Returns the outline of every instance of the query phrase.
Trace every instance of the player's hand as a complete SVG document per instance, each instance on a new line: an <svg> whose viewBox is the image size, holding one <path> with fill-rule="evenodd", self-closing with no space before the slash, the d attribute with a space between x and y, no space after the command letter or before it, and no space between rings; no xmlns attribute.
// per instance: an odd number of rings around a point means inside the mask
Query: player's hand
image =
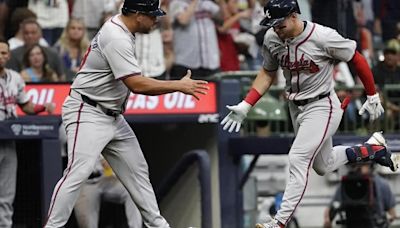
<svg viewBox="0 0 400 228"><path fill-rule="evenodd" d="M198 100L199 100L198 94L201 94L206 95L208 90L209 90L209 87L207 86L208 82L203 80L195 80L191 79L191 72L192 71L188 70L186 75L180 80L181 86L181 87L180 91L186 94L192 95L194 97Z"/></svg>
<svg viewBox="0 0 400 228"><path fill-rule="evenodd" d="M229 114L221 121L221 125L224 125L222 130L227 130L227 128L229 132L231 132L235 129L236 132L238 132L244 119L246 118L247 114L251 108L252 106L246 102L242 100L239 104L231 106L227 105L226 107L230 110Z"/></svg>
<svg viewBox="0 0 400 228"><path fill-rule="evenodd" d="M52 114L53 113L55 108L55 104L53 103L46 103L42 105L45 107L45 111L49 113L50 114Z"/></svg>
<svg viewBox="0 0 400 228"><path fill-rule="evenodd" d="M372 121L376 119L384 113L384 110L381 104L380 98L378 93L375 93L377 94L371 96L367 96L367 99L359 111L359 115L362 115L366 112L364 111L368 111L370 117L370 121Z"/></svg>

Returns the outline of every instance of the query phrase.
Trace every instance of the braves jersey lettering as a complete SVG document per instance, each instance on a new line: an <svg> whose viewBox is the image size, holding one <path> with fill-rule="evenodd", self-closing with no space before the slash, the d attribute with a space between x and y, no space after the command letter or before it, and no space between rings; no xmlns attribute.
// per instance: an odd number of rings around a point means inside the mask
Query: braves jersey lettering
<svg viewBox="0 0 400 228"><path fill-rule="evenodd" d="M280 66L284 69L286 69L290 71L299 72L305 71L307 73L317 73L319 70L319 68L317 64L311 59L305 59L304 54L305 53L303 53L299 61L290 62L289 57L288 55L282 55L281 59L278 61Z"/></svg>

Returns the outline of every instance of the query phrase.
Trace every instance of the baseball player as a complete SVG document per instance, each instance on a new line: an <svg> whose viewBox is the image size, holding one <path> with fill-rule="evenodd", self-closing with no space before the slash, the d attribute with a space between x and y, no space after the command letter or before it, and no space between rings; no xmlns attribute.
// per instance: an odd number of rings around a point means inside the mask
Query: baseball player
<svg viewBox="0 0 400 228"><path fill-rule="evenodd" d="M70 93L63 104L62 113L62 120L67 132L68 154L68 164L63 176L55 187L48 213L48 218L43 227L48 228L60 228L67 222L79 193L82 184L89 176L94 169L98 157L102 154L127 190L140 211L145 227L170 227L166 220L161 216L149 178L148 167L135 134L122 115L130 92L148 95L159 95L178 91L195 97L199 100L199 95L206 94L208 87L206 81L192 80L190 71L180 80L162 81L142 76L135 55L135 32L149 33L155 24L158 16L162 16L166 13L160 9L158 0L125 0L122 9L122 14L115 15L106 22L92 41L87 53L82 61L81 67L71 87Z"/></svg>
<svg viewBox="0 0 400 228"><path fill-rule="evenodd" d="M50 114L54 109L54 105L49 103L42 105L36 105L31 102L24 91L25 83L22 78L17 72L5 68L6 63L10 58L10 53L9 46L6 40L0 38L0 121L4 121L16 118L16 106L19 105L24 112L28 114L37 114L44 111L48 111ZM5 140L0 142L0 222L0 227L5 228L11 228L12 224L13 205L16 189L17 161L16 147L14 141L9 141Z"/></svg>
<svg viewBox="0 0 400 228"><path fill-rule="evenodd" d="M356 42L342 37L333 29L308 21L301 21L298 15L300 11L297 0L270 0L264 8L265 18L261 21L261 25L269 27L265 35L262 50L264 60L263 65L245 99L237 105L226 107L231 111L222 121L223 129L230 132L239 130L242 122L251 108L269 88L275 78L278 67L282 67L286 81L286 96L288 100L290 113L296 137L289 152L290 177L285 190L281 207L274 218L266 223L256 225L257 228L278 227L284 227L292 217L304 194L308 181L311 166L320 176L334 170L344 164L371 160L388 167L395 171L398 167L398 157L390 153L386 146L385 138L378 131L363 145L350 147L344 146L332 147L332 138L340 123L343 112L340 102L334 90L332 73L334 60L344 61L353 64L364 86L368 98L358 113L362 114L367 110L372 121L378 118L384 111L381 104L379 96L376 92L372 73L366 61L356 49Z"/></svg>

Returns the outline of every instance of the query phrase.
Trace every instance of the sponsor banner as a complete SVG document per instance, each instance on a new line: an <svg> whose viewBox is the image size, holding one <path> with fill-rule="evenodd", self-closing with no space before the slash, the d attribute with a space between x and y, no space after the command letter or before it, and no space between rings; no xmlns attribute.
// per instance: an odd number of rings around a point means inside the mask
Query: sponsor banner
<svg viewBox="0 0 400 228"><path fill-rule="evenodd" d="M29 121L19 120L7 120L1 122L0 127L0 139L33 139L40 138L38 139L45 138L58 138L59 121L41 121L33 120Z"/></svg>
<svg viewBox="0 0 400 228"><path fill-rule="evenodd" d="M200 99L199 101L193 97L179 92L158 96L148 96L131 93L128 99L125 113L126 115L163 114L210 114L217 113L217 100L216 83L209 83L210 90L209 90L207 95L199 95ZM36 104L42 104L52 102L55 104L55 108L54 115L60 115L62 105L69 92L70 86L69 84L31 84L26 86L25 90L31 101ZM20 117L25 114L18 108L17 113ZM45 115L43 112L41 115Z"/></svg>

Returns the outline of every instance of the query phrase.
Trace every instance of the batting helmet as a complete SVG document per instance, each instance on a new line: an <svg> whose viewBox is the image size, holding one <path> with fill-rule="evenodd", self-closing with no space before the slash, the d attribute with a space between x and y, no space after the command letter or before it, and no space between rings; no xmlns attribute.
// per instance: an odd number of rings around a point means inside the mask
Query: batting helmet
<svg viewBox="0 0 400 228"><path fill-rule="evenodd" d="M260 22L260 25L270 27L272 27L277 25L281 22L289 15L294 12L296 12L300 14L300 9L297 0L270 0L264 7L265 18Z"/></svg>
<svg viewBox="0 0 400 228"><path fill-rule="evenodd" d="M159 9L159 0L125 0L122 8L122 12L125 13L129 12L134 13L141 13L150 15L155 16L162 16L166 14L160 7Z"/></svg>

